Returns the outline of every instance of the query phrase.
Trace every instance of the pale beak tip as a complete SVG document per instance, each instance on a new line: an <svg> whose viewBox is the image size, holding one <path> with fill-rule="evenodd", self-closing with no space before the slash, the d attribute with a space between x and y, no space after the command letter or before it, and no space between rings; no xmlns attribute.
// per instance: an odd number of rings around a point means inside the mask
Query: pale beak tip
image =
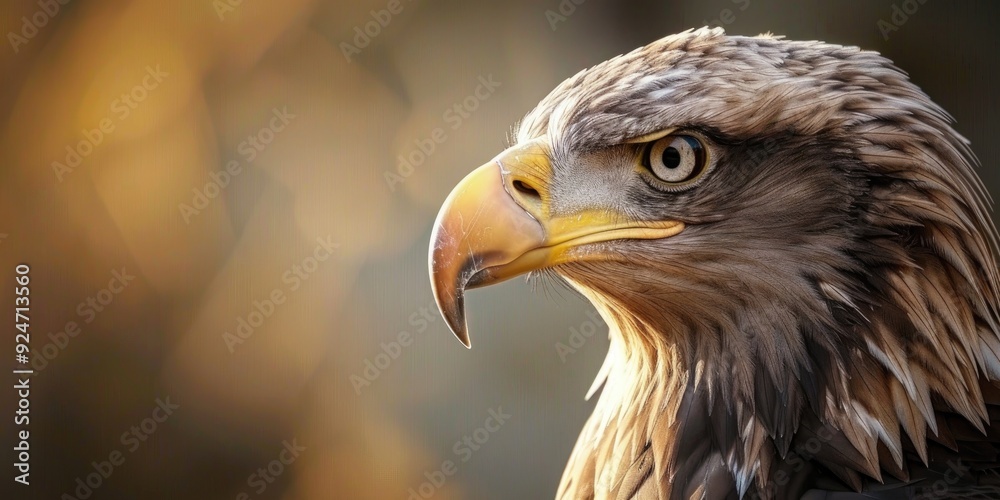
<svg viewBox="0 0 1000 500"><path fill-rule="evenodd" d="M467 330L463 329L454 333L459 340L467 349L471 349L471 341L468 334Z"/></svg>

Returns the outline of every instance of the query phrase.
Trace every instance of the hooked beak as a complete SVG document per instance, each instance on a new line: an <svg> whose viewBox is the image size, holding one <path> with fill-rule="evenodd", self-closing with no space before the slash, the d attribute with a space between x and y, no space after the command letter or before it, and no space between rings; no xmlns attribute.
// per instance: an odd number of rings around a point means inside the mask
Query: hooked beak
<svg viewBox="0 0 1000 500"><path fill-rule="evenodd" d="M471 347L464 311L464 291L497 283L528 272L576 260L601 258L601 254L592 252L573 257L571 250L582 245L621 239L658 239L673 236L683 231L684 225L678 221L636 221L623 214L607 210L585 210L554 217L550 212L552 171L547 152L539 140L505 150L493 160L472 172L456 186L444 203L436 219L431 236L429 262L431 282L435 300L450 328L466 347Z"/></svg>

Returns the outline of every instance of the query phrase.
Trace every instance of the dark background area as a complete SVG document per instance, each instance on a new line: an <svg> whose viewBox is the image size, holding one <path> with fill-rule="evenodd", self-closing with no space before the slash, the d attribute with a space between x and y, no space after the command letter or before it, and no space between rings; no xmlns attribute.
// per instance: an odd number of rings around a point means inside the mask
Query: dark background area
<svg viewBox="0 0 1000 500"><path fill-rule="evenodd" d="M451 459L458 469L433 491L433 499L551 498L576 437L592 407L583 398L605 355L607 328L589 317L590 305L570 291L516 281L469 294L472 351L462 348L432 309L425 257L431 224L444 197L463 176L504 148L511 126L561 81L587 67L671 33L720 21L730 35L774 34L864 47L887 55L953 116L983 163L980 172L994 196L1000 193L997 85L1000 3L993 1L804 1L782 0L638 1L586 0L551 24L546 11L560 12L559 0L491 2L401 0L402 9L348 60L342 48L390 1L71 1L53 13L24 44L10 42L42 8L36 1L15 1L0 6L0 76L0 306L13 315L14 267L31 264L31 344L39 370L31 380L31 487L13 483L15 383L14 328L8 319L0 329L0 446L7 476L0 479L0 498L67 498L116 450L123 457L89 498L173 498L404 499ZM55 173L53 166L105 119L114 126L70 172ZM165 398L180 406L133 449L121 435L142 424ZM446 112L473 95L482 76L502 84L456 125ZM399 182L385 180L439 127L446 137ZM480 436L491 409L512 417L467 455L461 439ZM231 336L256 311L270 311L240 343ZM280 463L285 442L306 448L289 464ZM123 93L143 96L125 116L119 101ZM251 135L269 140L251 159L246 140ZM896 27L893 6L919 7ZM231 162L240 167L225 183L212 179ZM577 331L596 333L560 356ZM108 283L123 270L136 278L123 288ZM113 297L98 313L85 303L90 298ZM154 86L146 76L157 65L167 74ZM81 326L76 337L60 337L70 321ZM277 131L271 118L285 110L288 123ZM332 252L318 251L317 238L336 244ZM265 303L276 289L285 299L269 308ZM272 466L273 483L253 475ZM198 194L215 193L194 211ZM882 35L880 20L896 28ZM396 345L405 331L411 344Z"/></svg>

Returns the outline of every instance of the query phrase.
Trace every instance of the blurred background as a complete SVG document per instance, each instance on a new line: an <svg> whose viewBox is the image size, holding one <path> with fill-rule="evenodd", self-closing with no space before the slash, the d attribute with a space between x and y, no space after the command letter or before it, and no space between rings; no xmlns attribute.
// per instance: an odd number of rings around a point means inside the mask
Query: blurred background
<svg viewBox="0 0 1000 500"><path fill-rule="evenodd" d="M7 0L0 9L0 76L0 305L13 310L15 265L31 266L30 425L14 425L16 376L0 375L0 445L7 477L0 479L0 498L287 499L553 498L566 459L592 406L583 398L607 350L607 329L574 292L519 280L470 294L468 305L474 349L467 351L449 332L434 309L425 265L430 226L444 197L463 176L505 147L511 127L559 82L577 71L671 33L708 24L724 26L729 34L774 34L860 46L887 54L955 118L984 164L981 173L994 195L1000 194L998 78L997 1L562 0L485 2L413 0L314 1L205 0L168 2L114 0ZM14 483L16 431L30 429L30 487ZM6 322L0 345L8 370L26 367L13 361L16 331Z"/></svg>

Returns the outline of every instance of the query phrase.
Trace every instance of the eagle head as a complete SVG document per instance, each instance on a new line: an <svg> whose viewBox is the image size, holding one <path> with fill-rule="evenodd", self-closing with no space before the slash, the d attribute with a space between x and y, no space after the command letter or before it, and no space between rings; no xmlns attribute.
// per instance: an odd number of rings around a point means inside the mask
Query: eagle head
<svg viewBox="0 0 1000 500"><path fill-rule="evenodd" d="M721 29L702 29L671 36L583 71L559 85L519 124L513 145L464 179L447 198L435 223L430 246L430 269L435 298L453 332L469 347L463 291L545 269L589 299L610 326L610 351L597 383L604 391L568 462L559 498L716 498L750 494L783 499L811 488L867 490L875 481L909 487L934 474L936 452L966 456L978 443L953 427L989 433L1000 363L997 236L989 217L989 196L974 170L975 159L967 143L951 126L951 118L885 57L858 48L777 38L728 36Z"/></svg>

